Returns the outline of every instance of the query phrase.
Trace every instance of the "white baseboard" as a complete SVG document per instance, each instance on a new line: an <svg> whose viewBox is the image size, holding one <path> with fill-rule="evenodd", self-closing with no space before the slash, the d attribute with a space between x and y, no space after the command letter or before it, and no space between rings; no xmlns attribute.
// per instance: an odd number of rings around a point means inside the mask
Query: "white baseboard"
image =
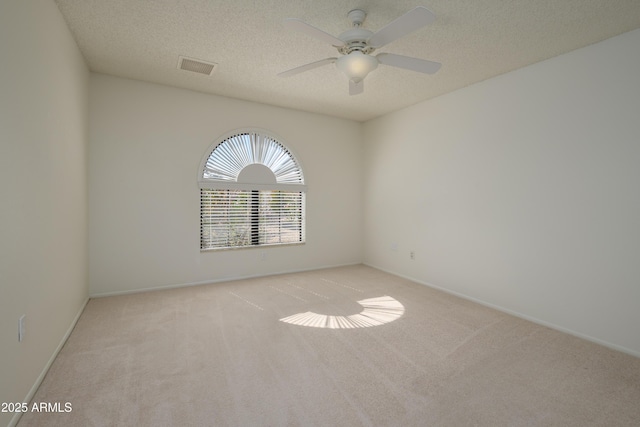
<svg viewBox="0 0 640 427"><path fill-rule="evenodd" d="M431 284L427 282L370 264L366 263L362 263L368 266L388 273L446 293L468 300L493 309L549 328L595 343L632 356L640 358L640 352L587 335L537 318L511 310L507 308L500 306L445 288Z"/></svg>
<svg viewBox="0 0 640 427"><path fill-rule="evenodd" d="M156 286L130 290L109 292L92 294L89 295L90 298L97 298L133 294L154 291L165 290L184 287L196 286L249 279L262 277L266 277L284 274L289 274L310 271L320 270L330 268L335 268L362 264L362 262L355 262L351 263L314 267L305 269L287 270L283 271L261 274L220 278L194 282L190 282L177 284Z"/></svg>
<svg viewBox="0 0 640 427"><path fill-rule="evenodd" d="M80 309L71 323L68 329L38 377L26 396L22 402L30 402L33 398L58 354L63 347L73 330L90 298L86 298ZM15 413L8 425L8 427L15 427L23 414L21 413Z"/></svg>

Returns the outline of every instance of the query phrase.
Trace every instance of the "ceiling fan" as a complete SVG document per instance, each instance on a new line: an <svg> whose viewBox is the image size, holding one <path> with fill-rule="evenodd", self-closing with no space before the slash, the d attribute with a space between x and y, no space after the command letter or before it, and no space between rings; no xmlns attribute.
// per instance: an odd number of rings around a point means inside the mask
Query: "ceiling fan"
<svg viewBox="0 0 640 427"><path fill-rule="evenodd" d="M356 95L364 91L363 79L380 64L392 66L428 74L435 74L441 67L441 63L389 53L378 53L375 57L371 55L374 51L410 33L431 23L435 20L435 15L425 7L419 6L396 19L375 33L361 27L366 15L364 11L356 8L346 15L354 27L336 37L298 19L292 18L286 19L284 23L287 28L304 33L333 45L342 56L323 59L279 73L279 77L288 77L332 63L349 78L349 95Z"/></svg>

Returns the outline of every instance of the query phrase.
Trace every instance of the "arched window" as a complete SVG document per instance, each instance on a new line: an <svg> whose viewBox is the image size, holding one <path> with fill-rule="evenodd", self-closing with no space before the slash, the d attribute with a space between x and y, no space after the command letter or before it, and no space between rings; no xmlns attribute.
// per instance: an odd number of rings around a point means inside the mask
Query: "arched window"
<svg viewBox="0 0 640 427"><path fill-rule="evenodd" d="M248 129L228 134L216 142L204 157L199 170L199 183L201 196L200 235L200 250L224 249L268 245L299 244L305 242L305 199L306 187L299 163L288 149L274 137L262 130Z"/></svg>

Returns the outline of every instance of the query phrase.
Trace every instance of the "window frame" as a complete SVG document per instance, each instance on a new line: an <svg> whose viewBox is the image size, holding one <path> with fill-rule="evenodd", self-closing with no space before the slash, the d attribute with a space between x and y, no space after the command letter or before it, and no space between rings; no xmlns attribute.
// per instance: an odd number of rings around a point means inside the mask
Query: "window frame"
<svg viewBox="0 0 640 427"><path fill-rule="evenodd" d="M258 128L242 128L227 133L220 137L207 149L198 169L198 185L200 190L200 252L227 250L261 248L279 246L304 245L306 241L306 195L307 187L304 182L304 176L301 163L287 145L283 143L281 138L268 131ZM299 229L299 241L279 243L261 243L253 234L250 239L251 243L232 247L227 240L227 246L204 246L203 235L204 231L203 214L203 190L224 190L247 191L259 198L264 192L275 191L300 194ZM244 166L237 170L236 178L227 176L223 179L205 178L209 160L220 146L233 138L243 137L245 134L254 145L253 138L257 139L256 144L262 144L258 151L262 150L266 145L275 143L287 157L286 161L293 162L297 168L295 182L291 182L289 174L284 178L289 182L279 182L274 172L265 162L257 161L250 162L245 158L236 160L244 162ZM238 178L241 172L248 166L256 163L264 165L274 174L275 182L238 182ZM265 225L257 211L253 215L249 231L254 232L260 227ZM243 145L250 142L243 141ZM280 233L278 238L283 238ZM226 146L224 151L228 153Z"/></svg>

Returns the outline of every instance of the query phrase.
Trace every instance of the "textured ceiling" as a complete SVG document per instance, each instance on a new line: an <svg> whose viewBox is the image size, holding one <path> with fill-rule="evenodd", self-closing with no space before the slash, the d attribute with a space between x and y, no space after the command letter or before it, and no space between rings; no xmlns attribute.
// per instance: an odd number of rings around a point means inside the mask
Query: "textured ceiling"
<svg viewBox="0 0 640 427"><path fill-rule="evenodd" d="M518 68L579 48L640 27L640 0L269 0L56 0L86 60L91 71L174 86L213 94L364 121ZM443 66L436 75L426 75L382 65L365 79L365 94L349 96L347 79L332 64L288 78L279 78L278 73L316 60L338 56L335 48L304 34L291 32L284 27L283 20L289 17L298 18L335 36L350 28L346 13L357 7L368 12L363 27L375 31L419 4L428 8L437 15L435 23L391 43L376 52L388 52L441 62ZM179 55L219 64L211 77L177 69Z"/></svg>

